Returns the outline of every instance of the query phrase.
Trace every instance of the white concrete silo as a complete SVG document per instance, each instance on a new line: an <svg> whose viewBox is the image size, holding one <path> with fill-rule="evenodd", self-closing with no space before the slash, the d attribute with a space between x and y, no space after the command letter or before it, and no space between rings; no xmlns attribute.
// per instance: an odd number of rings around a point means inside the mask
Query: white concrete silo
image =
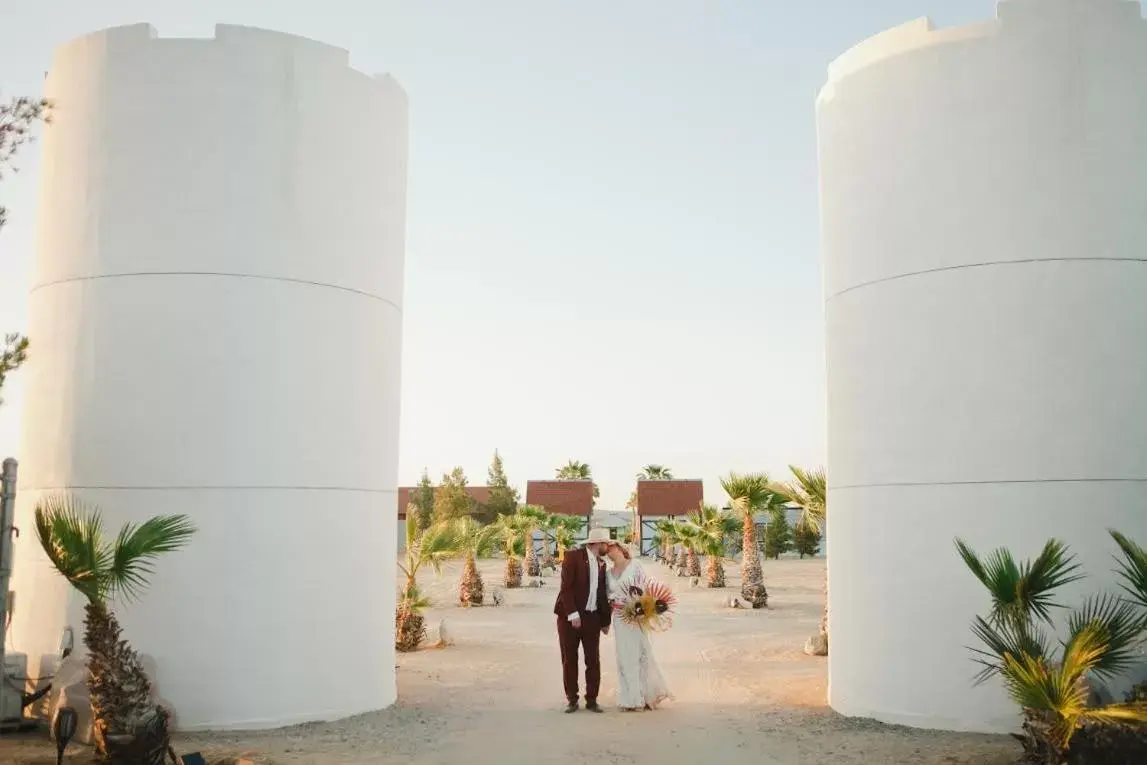
<svg viewBox="0 0 1147 765"><path fill-rule="evenodd" d="M148 24L89 34L58 49L46 87L58 110L45 139L37 259L30 303L31 342L18 523L25 531L15 551L13 648L29 654L31 672L56 648L63 625L82 625L82 605L50 568L32 534L32 505L46 492L68 490L101 507L111 528L160 513L188 513L200 529L190 548L162 559L142 602L117 608L132 645L157 659L160 694L174 704L181 728L265 727L348 715L389 705L396 699L393 646L395 526L407 152L407 108L404 90L390 77L370 77L348 67L348 52L299 37L220 24L213 39L159 39Z"/></svg>
<svg viewBox="0 0 1147 765"><path fill-rule="evenodd" d="M970 618L986 610L986 595L954 554L953 537L962 536L984 552L1001 544L1028 558L1052 535L1070 543L1090 577L1063 594L1074 605L1087 593L1114 588L1112 527L1147 543L1147 278L1147 30L1138 3L1121 0L1002 0L995 20L965 28L935 29L924 19L884 32L834 61L817 104L824 248L829 419L828 452L832 538L829 554L831 632L830 703L845 714L922 727L990 731L1014 730L1016 712L998 684L972 688Z"/></svg>

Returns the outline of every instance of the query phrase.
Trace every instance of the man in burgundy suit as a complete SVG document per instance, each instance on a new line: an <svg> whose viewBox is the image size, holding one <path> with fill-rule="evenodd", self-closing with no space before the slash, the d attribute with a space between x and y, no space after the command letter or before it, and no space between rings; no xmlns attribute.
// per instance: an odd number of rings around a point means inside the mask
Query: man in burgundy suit
<svg viewBox="0 0 1147 765"><path fill-rule="evenodd" d="M561 652L564 689L568 704L565 710L569 714L577 711L579 694L578 675L578 649L580 644L584 652L586 671L586 709L598 713L602 712L597 700L600 684L600 637L609 632L611 619L604 554L610 543L608 532L603 529L592 529L582 546L567 552L562 563L560 588L554 609Z"/></svg>

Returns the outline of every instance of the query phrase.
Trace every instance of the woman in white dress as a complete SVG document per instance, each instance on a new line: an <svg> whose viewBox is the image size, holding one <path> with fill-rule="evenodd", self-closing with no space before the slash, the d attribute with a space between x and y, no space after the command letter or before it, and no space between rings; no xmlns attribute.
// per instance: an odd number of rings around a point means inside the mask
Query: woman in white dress
<svg viewBox="0 0 1147 765"><path fill-rule="evenodd" d="M667 685L654 657L649 634L640 628L626 623L616 616L612 622L617 664L619 706L623 711L652 710L665 700L672 698ZM609 595L611 604L619 604L625 601L629 587L644 580L644 573L640 563L632 557L628 550L620 544L614 543L608 548L607 555L613 564L608 576Z"/></svg>

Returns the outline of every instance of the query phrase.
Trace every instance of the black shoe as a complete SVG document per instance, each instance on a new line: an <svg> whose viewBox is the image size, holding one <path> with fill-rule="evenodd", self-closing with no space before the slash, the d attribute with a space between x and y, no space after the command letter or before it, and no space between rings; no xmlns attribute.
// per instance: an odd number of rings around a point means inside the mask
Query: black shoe
<svg viewBox="0 0 1147 765"><path fill-rule="evenodd" d="M598 705L596 701L586 702L586 709L591 712L598 713L602 713L603 709Z"/></svg>
<svg viewBox="0 0 1147 765"><path fill-rule="evenodd" d="M570 701L564 710L565 714L570 714L578 711L578 704L575 700L571 702Z"/></svg>

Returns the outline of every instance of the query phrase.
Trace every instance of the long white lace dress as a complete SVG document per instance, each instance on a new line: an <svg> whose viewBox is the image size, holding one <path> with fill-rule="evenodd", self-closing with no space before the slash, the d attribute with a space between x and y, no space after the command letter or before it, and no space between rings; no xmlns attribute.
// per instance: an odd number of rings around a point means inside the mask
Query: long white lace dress
<svg viewBox="0 0 1147 765"><path fill-rule="evenodd" d="M649 635L640 628L624 623L615 612L612 622L618 674L618 705L623 709L655 708L662 702L673 697L654 657ZM643 579L644 575L640 562L633 559L618 578L610 571L608 579L609 592L611 603L622 602L630 585Z"/></svg>

